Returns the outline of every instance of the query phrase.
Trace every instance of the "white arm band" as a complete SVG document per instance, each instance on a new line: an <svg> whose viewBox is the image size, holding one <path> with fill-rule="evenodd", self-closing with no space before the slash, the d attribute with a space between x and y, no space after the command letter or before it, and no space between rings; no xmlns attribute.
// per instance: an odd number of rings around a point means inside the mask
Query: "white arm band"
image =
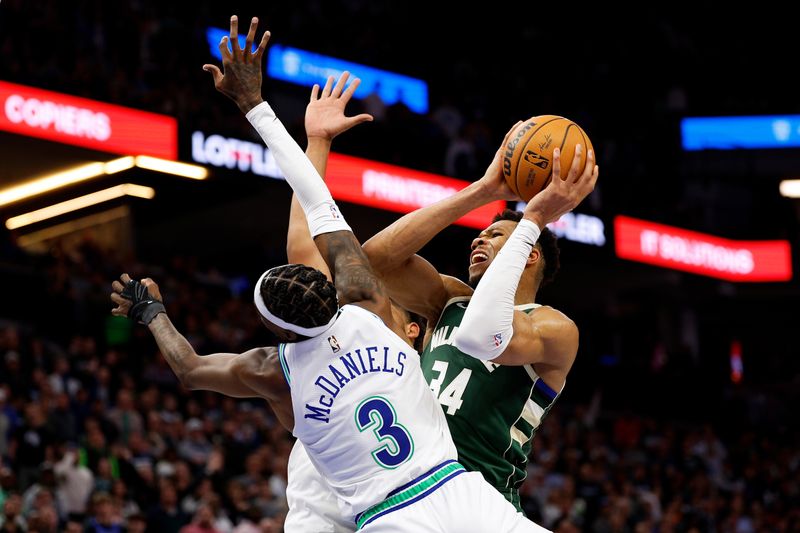
<svg viewBox="0 0 800 533"><path fill-rule="evenodd" d="M326 185L302 150L290 135L267 102L261 102L245 115L272 152L279 167L285 175L287 181L294 191L307 218L312 237L326 233L345 230L352 231L340 213Z"/></svg>
<svg viewBox="0 0 800 533"><path fill-rule="evenodd" d="M466 354L481 360L492 360L501 355L510 343L513 333L513 322L515 294L522 274L529 256L542 230L532 222L523 218L518 224L516 228L482 277L472 297L453 341L453 346Z"/></svg>

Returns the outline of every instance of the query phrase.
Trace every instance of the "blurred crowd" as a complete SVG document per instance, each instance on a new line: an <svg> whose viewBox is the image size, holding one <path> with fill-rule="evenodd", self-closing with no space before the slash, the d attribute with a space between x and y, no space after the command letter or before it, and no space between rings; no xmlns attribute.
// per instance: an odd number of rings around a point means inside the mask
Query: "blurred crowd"
<svg viewBox="0 0 800 533"><path fill-rule="evenodd" d="M236 352L261 344L264 333L247 297L254 272L223 274L188 257L176 257L159 266L146 266L86 241L81 247L54 248L44 257L29 257L0 234L0 272L5 296L0 299L0 532L280 532L286 510L287 457L293 441L263 402L238 400L182 389L145 329L110 315L110 282L124 271L152 277L160 284L171 319L199 353ZM426 3L424 20L410 7L395 11L388 1L307 2L245 3L240 16L260 15L280 42L423 78L431 83L431 113L419 116L401 105L387 106L374 96L352 103L349 113L370 112L376 120L337 139L334 150L469 180L481 175L508 127L520 118L554 111L578 121L591 136L606 176L582 210L606 215L621 212L653 219L669 214L675 224L739 238L779 237L773 198L752 193L754 165L718 164L735 178L726 183L705 177L706 166L680 159L678 119L687 114L785 113L798 110L792 84L773 84L769 100L758 89L762 78L740 74L751 45L757 38L739 39L731 52L725 31L702 25L697 17L677 18L644 10L638 23L577 21L570 34L595 39L590 54L557 25L532 23L512 32L508 14L496 9L478 24L452 25L446 8ZM563 533L728 532L744 533L800 531L800 440L790 404L741 386L734 401L716 398L716 383L697 398L685 394L705 387L705 375L689 376L684 366L652 386L641 368L613 368L614 383L592 383L579 366L595 364L579 358L575 379L534 438L533 456L522 492L526 513L542 525ZM232 104L216 93L201 65L211 60L204 34L208 26L226 26L230 7L201 2L187 15L175 4L151 0L74 2L3 0L0 4L0 79L177 116L182 131L203 130L244 138L253 135ZM268 79L264 90L299 140L307 90ZM511 50L543 50L522 67L504 68L503 79L489 78L473 59L486 55L482 48L502 41ZM637 413L619 408L633 386L642 399ZM551 61L574 58L553 80ZM396 28L377 30L367 21L394 19ZM768 54L757 61L764 73L781 54ZM578 384L597 387L597 393L570 396ZM784 35L776 26L790 21L770 20L770 37ZM562 56L551 58L556 42ZM740 14L717 13L722 20ZM717 416L704 416L719 405ZM436 31L444 23L451 33Z"/></svg>
<svg viewBox="0 0 800 533"><path fill-rule="evenodd" d="M279 532L285 511L286 467L292 439L278 424L264 401L237 401L214 394L191 394L180 386L145 329L109 315L109 283L123 266L88 242L71 252L55 253L46 266L48 317L26 323L0 321L0 531L64 531ZM213 272L196 273L190 261L175 260L167 271L150 271L162 285L170 315L200 353L240 350L259 343L259 322L247 303L233 297L229 283Z"/></svg>
<svg viewBox="0 0 800 533"><path fill-rule="evenodd" d="M219 395L182 389L145 328L109 315L109 283L124 265L89 241L69 252L54 251L44 266L48 304L38 318L24 322L0 321L0 532L113 531L215 532L279 532L286 510L287 458L293 442L291 435L281 428L265 402L236 400ZM612 532L731 531L741 533L796 530L800 525L800 444L795 426L783 434L752 429L743 413L738 431L716 428L714 423L695 425L631 411L621 413L605 411L600 387L589 404L562 399L535 436L533 457L523 491L525 511L538 522L559 532L591 531ZM236 352L259 344L262 332L245 290L240 298L237 284L216 272L203 271L189 259L174 259L167 268L133 267L160 282L169 315L199 353Z"/></svg>
<svg viewBox="0 0 800 533"><path fill-rule="evenodd" d="M797 531L800 526L800 450L797 432L791 435L766 435L745 426L725 437L714 421L701 425L693 425L640 414L595 412L585 405L563 406L554 409L534 439L532 459L522 491L525 512L541 524L563 533L586 531L601 533L733 532L742 533Z"/></svg>

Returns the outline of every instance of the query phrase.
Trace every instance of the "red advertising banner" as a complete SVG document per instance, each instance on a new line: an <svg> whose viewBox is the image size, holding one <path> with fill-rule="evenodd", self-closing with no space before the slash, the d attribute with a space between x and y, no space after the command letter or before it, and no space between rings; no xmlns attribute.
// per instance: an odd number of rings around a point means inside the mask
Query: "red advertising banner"
<svg viewBox="0 0 800 533"><path fill-rule="evenodd" d="M467 186L468 182L388 164L332 153L327 166L326 181L335 199L402 213L407 213L436 202L452 195ZM505 201L496 201L472 212L457 221L457 224L478 229L482 229L491 224L493 216L505 209Z"/></svg>
<svg viewBox="0 0 800 533"><path fill-rule="evenodd" d="M127 155L149 155L169 159L177 159L177 122L175 118L30 87L0 81L0 130L103 151Z"/></svg>
<svg viewBox="0 0 800 533"><path fill-rule="evenodd" d="M616 254L622 258L731 281L765 282L770 281L789 281L792 277L791 253L789 241L736 241L618 215L614 220Z"/></svg>

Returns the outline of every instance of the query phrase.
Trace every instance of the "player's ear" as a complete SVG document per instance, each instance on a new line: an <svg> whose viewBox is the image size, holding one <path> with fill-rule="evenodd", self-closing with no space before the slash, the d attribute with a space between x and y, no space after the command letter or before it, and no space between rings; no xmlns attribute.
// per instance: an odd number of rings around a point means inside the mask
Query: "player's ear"
<svg viewBox="0 0 800 533"><path fill-rule="evenodd" d="M405 327L406 335L412 342L418 338L420 334L420 327L418 323L414 322L409 322Z"/></svg>
<svg viewBox="0 0 800 533"><path fill-rule="evenodd" d="M531 266L537 263L541 259L542 255L541 251L538 246L534 246L530 254L526 263L526 267Z"/></svg>

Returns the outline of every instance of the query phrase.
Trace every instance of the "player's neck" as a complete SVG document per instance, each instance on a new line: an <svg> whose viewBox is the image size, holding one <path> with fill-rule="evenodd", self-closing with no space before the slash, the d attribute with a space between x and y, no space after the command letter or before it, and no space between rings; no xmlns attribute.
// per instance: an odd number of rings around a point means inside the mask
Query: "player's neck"
<svg viewBox="0 0 800 533"><path fill-rule="evenodd" d="M533 275L528 275L526 272L521 278L515 294L515 305L521 305L535 302L538 286Z"/></svg>

